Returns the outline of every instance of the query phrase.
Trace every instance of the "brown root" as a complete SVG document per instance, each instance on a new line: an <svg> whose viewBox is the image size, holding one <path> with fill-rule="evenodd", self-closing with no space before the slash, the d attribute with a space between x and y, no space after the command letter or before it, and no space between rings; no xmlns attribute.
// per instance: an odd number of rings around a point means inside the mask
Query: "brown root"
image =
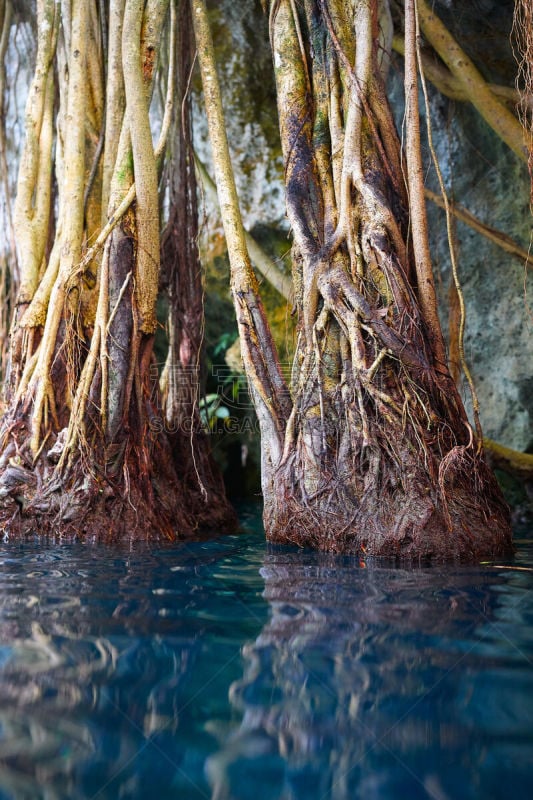
<svg viewBox="0 0 533 800"><path fill-rule="evenodd" d="M327 552L436 562L449 560L470 561L511 553L513 549L508 534L508 511L492 473L472 450L456 446L443 463L437 491L424 465L408 447L399 453L405 460L399 464L372 447L360 453L358 486L347 488L346 473L331 470L311 498L303 491L304 480L293 461L275 474L276 492L270 491L265 506L264 523L269 541L313 548ZM485 503L480 503L471 488L472 470L477 474L477 491L485 497Z"/></svg>
<svg viewBox="0 0 533 800"><path fill-rule="evenodd" d="M415 559L473 559L512 550L508 510L484 457L479 432L473 433L447 364L435 302L435 291L425 223L418 111L415 3L410 1L406 92L410 105L406 117L408 196L399 178L400 147L386 102L377 56L369 33L376 4L359 0L351 18L345 5L322 0L304 0L296 9L286 0L281 0L271 18L282 141L285 156L288 215L294 231L295 268L301 291L296 294L300 331L291 387L293 406L286 429L282 460L263 472L264 519L268 540L313 547L324 551ZM313 103L306 90L301 37L312 37L314 56L321 41L322 49L310 64ZM342 170L320 152L329 136L330 145L343 153ZM354 24L357 46L353 52L349 22ZM292 20L298 13L300 37ZM334 108L344 108L344 123ZM335 204L328 187L333 179ZM329 77L336 76L335 91Z"/></svg>
<svg viewBox="0 0 533 800"><path fill-rule="evenodd" d="M65 446L66 430L48 438L39 459L34 463L27 441L28 431L24 424L18 423L11 426L9 447L2 456L0 484L0 525L6 537L35 534L62 538L112 542L141 540L160 541L174 541L222 531L229 532L236 527L236 515L225 499L223 486L218 473L213 472L208 497L201 494L192 474L182 475L175 470L180 460L178 450L172 450L166 437L148 430L143 434L101 451L98 459L93 449L87 458L79 457L63 469L57 465Z"/></svg>
<svg viewBox="0 0 533 800"><path fill-rule="evenodd" d="M197 375L185 372L190 404L182 397L169 415L161 412L158 368L153 356L159 274L159 209L157 165L165 150L173 105L175 52L169 55L167 96L159 144L154 151L148 111L168 3L130 0L113 8L108 19L99 17L105 6L74 2L70 21L65 14L60 23L65 27L71 22L71 35L58 38L59 57L68 62L68 93L63 78L66 71L53 65L55 38L39 56L58 78L59 102L48 110L57 114L56 178L58 221L44 231L45 245L28 253L28 291L13 331L11 396L0 433L0 522L7 536L31 533L96 539L179 539L205 530L230 531L236 526L235 514L225 498L221 478L211 458L208 441L199 424ZM195 235L189 219L185 224L195 248L179 254L185 258L180 281L190 273L198 279L189 286L187 319L174 315L172 356L177 362L176 341L203 329L203 302ZM20 172L19 207L21 219L34 195L37 207L50 197L32 181L35 157L48 157L49 151L30 140L27 159ZM195 193L193 161L185 157L176 169L175 184L186 185L190 199ZM182 58L185 49L176 45L176 4L172 3L169 41ZM42 9L62 15L59 5L47 1ZM192 28L181 19L181 31L186 41ZM193 363L200 359L200 342L194 341ZM190 422L186 436L169 433ZM108 43L112 69L104 69ZM44 109L28 105L28 118ZM186 213L195 217L195 207L186 203ZM103 160L99 143L105 126ZM189 3L178 3L182 16ZM39 72L33 84L39 92ZM109 38L103 34L109 20ZM124 72L130 81L124 90ZM46 29L47 17L38 20Z"/></svg>

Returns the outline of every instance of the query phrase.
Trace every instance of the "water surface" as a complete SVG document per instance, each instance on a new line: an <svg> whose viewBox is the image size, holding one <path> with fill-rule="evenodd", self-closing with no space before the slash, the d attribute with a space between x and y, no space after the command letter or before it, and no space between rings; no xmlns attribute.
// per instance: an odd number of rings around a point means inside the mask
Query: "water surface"
<svg viewBox="0 0 533 800"><path fill-rule="evenodd" d="M126 549L77 544L44 547L37 540L0 545L0 800L55 800L136 798L242 800L417 800L527 799L533 796L533 543L519 538L516 560L472 566L407 568L266 546L256 518L248 518L248 531L240 535L150 550L142 546Z"/></svg>

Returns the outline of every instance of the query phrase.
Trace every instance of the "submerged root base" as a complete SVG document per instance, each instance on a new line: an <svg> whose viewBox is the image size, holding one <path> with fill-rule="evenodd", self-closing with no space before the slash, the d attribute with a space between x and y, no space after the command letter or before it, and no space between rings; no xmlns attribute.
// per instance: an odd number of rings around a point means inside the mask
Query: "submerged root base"
<svg viewBox="0 0 533 800"><path fill-rule="evenodd" d="M113 478L93 464L89 475L80 457L59 477L44 454L34 466L23 457L28 447L17 447L19 455L14 459L9 459L0 473L0 529L6 538L13 539L33 535L55 539L83 540L104 542L145 541L161 542L197 538L209 533L230 533L236 529L237 517L216 482L216 474L208 485L207 497L190 478L186 487L177 477L169 448L163 447L150 454L146 449L133 447L127 453L119 471Z"/></svg>
<svg viewBox="0 0 533 800"><path fill-rule="evenodd" d="M409 494L399 490L370 488L359 501L344 490L325 491L313 500L303 500L299 483L288 484L285 478L283 489L278 486L277 499L272 493L270 502L265 504L264 521L267 539L272 543L297 545L331 553L415 561L456 561L469 562L513 553L513 548L508 509L492 474L481 461L472 475L460 468L452 475L446 475L447 493L429 489L427 481L411 482Z"/></svg>
<svg viewBox="0 0 533 800"><path fill-rule="evenodd" d="M380 515L369 515L365 512L353 508L353 515L348 517L345 510L337 512L331 510L297 507L294 502L290 503L276 516L265 515L265 526L269 543L290 544L336 554L382 557L422 561L443 561L454 560L469 562L482 558L490 558L513 553L513 547L504 515L495 513L487 517L476 517L470 514L468 508L458 509L457 521L452 530L448 531L445 517L437 508L426 516L421 516L416 502L413 498L411 508L404 510L400 525Z"/></svg>
<svg viewBox="0 0 533 800"><path fill-rule="evenodd" d="M156 501L147 501L141 489L131 486L127 495L113 495L103 498L95 487L88 489L61 490L60 495L46 497L46 492L36 494L26 507L13 503L3 505L0 509L0 527L5 538L14 539L31 535L56 539L81 540L104 542L146 541L157 542L200 538L211 533L232 533L236 527L235 512L228 506L205 507L203 514L193 514L182 503L180 508L164 508Z"/></svg>

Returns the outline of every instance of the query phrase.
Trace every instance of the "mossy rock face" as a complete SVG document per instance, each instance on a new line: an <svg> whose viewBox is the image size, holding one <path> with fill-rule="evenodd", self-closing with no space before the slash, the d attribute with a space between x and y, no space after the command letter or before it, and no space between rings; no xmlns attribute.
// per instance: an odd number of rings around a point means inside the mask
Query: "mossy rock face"
<svg viewBox="0 0 533 800"><path fill-rule="evenodd" d="M459 270L467 311L465 352L478 392L485 435L517 450L526 450L533 439L533 407L528 387L533 359L533 342L527 304L524 300L524 264L458 221L455 226ZM453 110L438 97L432 105L435 127L442 125L440 148L441 160L445 161L447 148L451 150L453 161L447 159L448 187L458 202L487 224L507 234L527 249L531 221L529 209L529 178L526 167L516 157L492 132L472 107L458 104ZM441 276L441 306L447 310L447 289L452 279L443 212L433 207L429 209L435 262ZM443 321L447 327L447 315L445 311Z"/></svg>
<svg viewBox="0 0 533 800"><path fill-rule="evenodd" d="M433 8L467 54L476 64L479 70L487 81L513 87L516 76L516 63L513 58L511 44L514 4L514 0L441 0L436 0Z"/></svg>
<svg viewBox="0 0 533 800"><path fill-rule="evenodd" d="M209 300L206 306L206 340L208 347L215 348L225 339L228 348L237 337L237 329L230 291L230 268L226 251L211 258L209 253L204 253L206 268L206 292ZM281 362L290 362L294 351L295 335L295 320L291 312L291 305L264 279L260 278L260 291ZM288 274L287 260L290 256L290 243L285 232L263 226L256 226L252 231L253 236L281 270Z"/></svg>
<svg viewBox="0 0 533 800"><path fill-rule="evenodd" d="M268 31L268 18L263 12L259 0L240 0L236 3L228 0L209 3L210 18L231 154L245 227L249 230L258 223L288 228L285 218L283 167L279 134L274 78ZM198 77L193 87L199 111L195 116L195 147L211 175L213 174L206 122L203 113L203 101ZM214 209L206 202L206 209L210 219Z"/></svg>

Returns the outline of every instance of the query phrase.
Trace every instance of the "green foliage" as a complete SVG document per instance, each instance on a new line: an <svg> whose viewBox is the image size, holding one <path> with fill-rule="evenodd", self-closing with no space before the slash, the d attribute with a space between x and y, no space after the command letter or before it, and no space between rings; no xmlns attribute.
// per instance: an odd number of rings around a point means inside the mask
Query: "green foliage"
<svg viewBox="0 0 533 800"><path fill-rule="evenodd" d="M207 430L212 430L216 424L216 420L224 420L230 418L230 412L228 408L222 404L222 399L218 393L212 393L204 396L200 401L200 416L203 423Z"/></svg>
<svg viewBox="0 0 533 800"><path fill-rule="evenodd" d="M222 332L218 340L213 349L213 357L224 356L225 353L234 342L237 338L237 334L236 330Z"/></svg>

